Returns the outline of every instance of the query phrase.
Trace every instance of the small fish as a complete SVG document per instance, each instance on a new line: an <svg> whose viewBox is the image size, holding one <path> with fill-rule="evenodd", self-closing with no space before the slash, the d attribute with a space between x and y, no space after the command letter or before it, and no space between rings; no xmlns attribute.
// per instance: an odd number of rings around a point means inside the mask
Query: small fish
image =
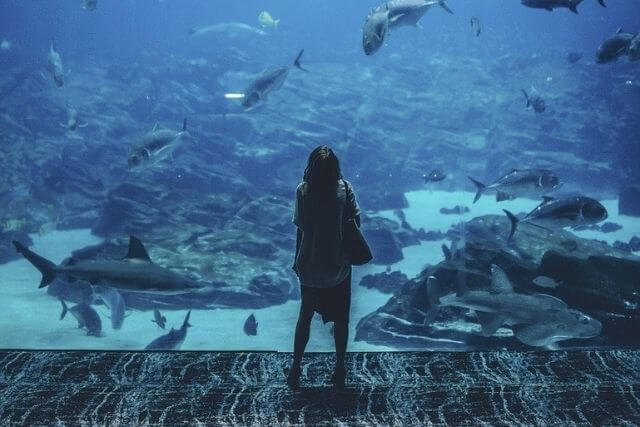
<svg viewBox="0 0 640 427"><path fill-rule="evenodd" d="M521 89L526 99L526 108L528 109L532 107L536 113L541 113L545 111L546 107L544 99L538 94L536 90L532 88L530 96L524 89Z"/></svg>
<svg viewBox="0 0 640 427"><path fill-rule="evenodd" d="M5 39L4 38L0 44L0 50L8 51L11 47L11 41Z"/></svg>
<svg viewBox="0 0 640 427"><path fill-rule="evenodd" d="M67 113L67 124L59 123L60 126L67 129L71 131L75 131L78 127L83 128L89 125L86 123L80 123L78 119L78 112L75 108L68 104L67 105L66 111Z"/></svg>
<svg viewBox="0 0 640 427"><path fill-rule="evenodd" d="M269 12L265 11L263 11L259 14L258 19L260 23L263 28L270 28L277 29L280 21L280 19L274 19Z"/></svg>
<svg viewBox="0 0 640 427"><path fill-rule="evenodd" d="M480 35L481 31L481 26L479 18L475 17L471 17L470 23L472 30L473 34L477 37Z"/></svg>
<svg viewBox="0 0 640 427"><path fill-rule="evenodd" d="M157 324L161 329L165 329L166 319L166 317L162 315L158 309L154 307L154 319L150 321L157 323Z"/></svg>
<svg viewBox="0 0 640 427"><path fill-rule="evenodd" d="M189 310L180 329L176 329L172 328L169 332L155 339L145 347L145 350L179 350L183 343L187 335L187 328L192 326L189 321L191 310Z"/></svg>
<svg viewBox="0 0 640 427"><path fill-rule="evenodd" d="M121 294L115 289L107 287L96 286L93 290L97 298L103 301L103 302L110 310L110 316L112 327L112 329L116 330L122 327L126 313L126 304Z"/></svg>
<svg viewBox="0 0 640 427"><path fill-rule="evenodd" d="M423 174L423 178L425 181L425 183L434 182L439 182L444 180L448 176L440 169L434 169L428 174Z"/></svg>
<svg viewBox="0 0 640 427"><path fill-rule="evenodd" d="M257 334L258 323L253 313L246 320L243 327L244 333L249 336L256 336Z"/></svg>
<svg viewBox="0 0 640 427"><path fill-rule="evenodd" d="M48 57L48 68L57 87L62 87L64 84L64 75L65 75L61 57L56 48L54 40L52 40Z"/></svg>
<svg viewBox="0 0 640 427"><path fill-rule="evenodd" d="M538 286L548 288L557 288L560 284L553 279L549 277L545 276L539 276L534 279L533 280L532 282Z"/></svg>
<svg viewBox="0 0 640 427"><path fill-rule="evenodd" d="M90 335L99 337L101 334L101 320L97 312L89 305L83 302L70 308L69 309L63 299L59 299L62 305L62 311L60 317L60 321L65 317L67 312L71 312L78 322L78 328L87 327L87 335Z"/></svg>
<svg viewBox="0 0 640 427"><path fill-rule="evenodd" d="M152 130L146 133L139 143L132 148L128 158L128 167L132 169L157 163L172 156L174 150L183 140L188 139L194 141L187 130L187 120L184 118L182 129L178 131L170 129L161 129L157 123Z"/></svg>
<svg viewBox="0 0 640 427"><path fill-rule="evenodd" d="M567 56L567 61L570 63L575 63L582 59L583 55L582 53L578 52L570 52Z"/></svg>
<svg viewBox="0 0 640 427"><path fill-rule="evenodd" d="M193 28L189 29L189 35L193 38L203 37L206 36L225 37L231 39L251 37L256 35L263 36L269 35L264 31L246 24L234 22L225 22L199 28Z"/></svg>
<svg viewBox="0 0 640 427"><path fill-rule="evenodd" d="M84 8L85 10L92 11L96 10L97 6L97 0L85 0L83 9Z"/></svg>

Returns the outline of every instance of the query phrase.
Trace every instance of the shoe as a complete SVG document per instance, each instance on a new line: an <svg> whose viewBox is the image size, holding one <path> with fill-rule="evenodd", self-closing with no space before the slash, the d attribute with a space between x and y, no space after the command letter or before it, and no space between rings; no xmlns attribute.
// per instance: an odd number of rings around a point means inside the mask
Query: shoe
<svg viewBox="0 0 640 427"><path fill-rule="evenodd" d="M300 367L298 367L292 366L290 370L286 381L289 387L293 390L298 390L300 387L300 379L301 371Z"/></svg>
<svg viewBox="0 0 640 427"><path fill-rule="evenodd" d="M338 389L344 389L345 387L346 369L343 367L339 367L341 368L336 367L333 374L331 378L331 382L337 390Z"/></svg>

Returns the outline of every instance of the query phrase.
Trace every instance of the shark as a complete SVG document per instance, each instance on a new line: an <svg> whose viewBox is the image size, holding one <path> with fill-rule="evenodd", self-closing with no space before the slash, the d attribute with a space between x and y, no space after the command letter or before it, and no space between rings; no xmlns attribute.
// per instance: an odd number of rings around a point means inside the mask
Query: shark
<svg viewBox="0 0 640 427"><path fill-rule="evenodd" d="M13 244L18 253L22 254L30 263L40 271L42 277L39 287L46 287L59 275L65 277L71 282L78 280L86 281L95 286L99 285L126 291L173 295L203 289L205 285L153 263L141 241L134 236L130 236L128 252L123 259L115 260L84 260L78 261L71 258L63 265L58 265L35 253L19 242L14 239Z"/></svg>
<svg viewBox="0 0 640 427"><path fill-rule="evenodd" d="M472 310L476 313L484 337L492 336L500 327L507 326L511 328L516 339L525 344L536 347L544 347L555 350L559 341L578 338L585 339L598 336L603 328L600 321L568 306L564 301L551 295L515 293L510 280L504 271L494 263L491 267L491 290L469 290L460 284L457 292L438 297L438 282L436 277L430 276L427 280L427 290L431 306L435 308L442 307L456 307ZM433 313L428 317L430 322L434 319Z"/></svg>

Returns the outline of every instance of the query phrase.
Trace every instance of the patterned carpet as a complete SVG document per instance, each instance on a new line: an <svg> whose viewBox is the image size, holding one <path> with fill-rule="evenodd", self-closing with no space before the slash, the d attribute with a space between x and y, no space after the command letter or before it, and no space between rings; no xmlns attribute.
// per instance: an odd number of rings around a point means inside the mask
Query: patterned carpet
<svg viewBox="0 0 640 427"><path fill-rule="evenodd" d="M328 386L333 360L331 354L310 354L304 358L302 390L294 393L284 385L290 354L262 352L0 351L0 425L76 425L83 424L114 425L196 425L299 424L313 425L428 424L467 425L538 424L640 424L640 351L620 350L614 351L448 353L409 352L403 353L349 353L347 389L337 392Z"/></svg>

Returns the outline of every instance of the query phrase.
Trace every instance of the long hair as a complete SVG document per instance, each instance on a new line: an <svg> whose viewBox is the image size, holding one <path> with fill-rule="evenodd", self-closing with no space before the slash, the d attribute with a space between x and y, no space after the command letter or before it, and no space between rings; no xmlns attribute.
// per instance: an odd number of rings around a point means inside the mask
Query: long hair
<svg viewBox="0 0 640 427"><path fill-rule="evenodd" d="M342 177L339 161L333 150L324 145L316 147L310 154L304 174L303 181L308 185L308 194L313 198L317 200L322 199L326 199L335 194L338 182Z"/></svg>

